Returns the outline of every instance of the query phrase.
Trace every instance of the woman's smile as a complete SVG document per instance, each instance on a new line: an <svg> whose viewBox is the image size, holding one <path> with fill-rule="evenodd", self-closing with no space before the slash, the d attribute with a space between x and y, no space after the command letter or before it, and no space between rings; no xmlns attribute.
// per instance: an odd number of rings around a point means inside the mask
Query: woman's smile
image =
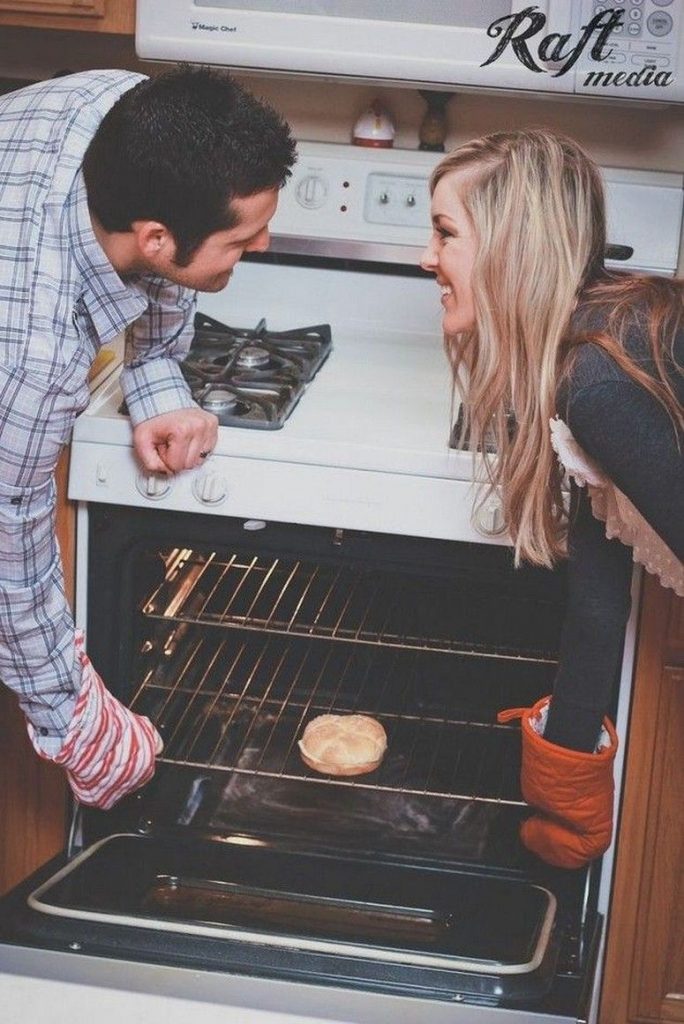
<svg viewBox="0 0 684 1024"><path fill-rule="evenodd" d="M434 273L441 293L441 303L444 310L443 327L445 334L453 335L472 328L475 320L471 283L472 269L477 250L477 243L472 223L459 194L459 188L462 184L463 175L455 170L441 178L435 188L432 200L433 233L420 262L423 269Z"/></svg>

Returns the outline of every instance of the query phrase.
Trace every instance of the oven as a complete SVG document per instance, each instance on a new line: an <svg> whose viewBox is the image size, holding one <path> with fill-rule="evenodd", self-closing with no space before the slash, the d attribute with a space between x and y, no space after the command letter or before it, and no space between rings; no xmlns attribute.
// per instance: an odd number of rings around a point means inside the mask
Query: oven
<svg viewBox="0 0 684 1024"><path fill-rule="evenodd" d="M217 448L204 467L170 479L142 473L134 461L116 373L110 366L75 430L69 491L78 500L77 621L86 628L89 655L115 694L156 723L166 744L153 782L106 813L76 807L67 850L3 901L0 988L34 976L96 992L115 990L171 1000L146 1019L163 1020L182 1004L203 1022L219 1007L240 1011L240 1020L383 1021L553 1022L595 1019L612 870L613 850L584 870L547 868L522 848L516 835L527 810L519 791L520 732L495 720L501 707L530 704L552 688L565 602L565 570L515 569L504 537L491 535L499 514L495 501L473 513L478 464L448 443L455 414L434 281L415 266L428 224L427 180L434 155L360 152L348 147L305 144L274 224L273 250L240 263L227 292L200 298L195 341L183 369L197 399L221 418ZM681 225L682 178L607 170L613 257L659 273L673 273ZM309 721L323 714L370 715L384 728L388 747L378 768L349 778L315 770L303 760L299 741ZM612 709L623 741L627 734L638 582Z"/></svg>

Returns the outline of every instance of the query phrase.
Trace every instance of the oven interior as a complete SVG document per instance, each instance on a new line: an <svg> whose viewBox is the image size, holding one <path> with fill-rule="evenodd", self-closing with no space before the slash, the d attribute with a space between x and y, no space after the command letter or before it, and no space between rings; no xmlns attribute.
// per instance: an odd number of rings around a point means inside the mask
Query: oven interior
<svg viewBox="0 0 684 1024"><path fill-rule="evenodd" d="M555 871L526 854L516 835L526 808L519 791L520 730L495 723L499 708L530 704L552 687L565 599L565 572L514 567L507 548L106 506L89 507L89 653L112 691L156 724L166 744L153 782L108 813L82 813L75 859L32 896L34 915L100 952L112 936L139 956L175 957L201 965L331 979L340 984L425 992L436 997L517 1006L522 999L574 1014L595 955L597 871ZM382 766L370 774L343 779L316 773L302 762L296 742L310 718L328 713L369 713L383 724L389 740Z"/></svg>

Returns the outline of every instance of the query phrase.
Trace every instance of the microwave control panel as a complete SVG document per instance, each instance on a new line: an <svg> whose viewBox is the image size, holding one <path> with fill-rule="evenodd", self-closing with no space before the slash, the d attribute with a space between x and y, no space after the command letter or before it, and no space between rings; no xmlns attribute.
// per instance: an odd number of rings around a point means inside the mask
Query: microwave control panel
<svg viewBox="0 0 684 1024"><path fill-rule="evenodd" d="M604 60L594 60L591 56L591 44L587 44L577 64L575 75L575 89L577 93L605 94L612 97L661 99L665 102L670 101L680 73L681 55L684 49L684 18L681 0L584 0L577 5L578 13L575 35L596 16L620 15L619 21L611 30L607 41L603 48Z"/></svg>

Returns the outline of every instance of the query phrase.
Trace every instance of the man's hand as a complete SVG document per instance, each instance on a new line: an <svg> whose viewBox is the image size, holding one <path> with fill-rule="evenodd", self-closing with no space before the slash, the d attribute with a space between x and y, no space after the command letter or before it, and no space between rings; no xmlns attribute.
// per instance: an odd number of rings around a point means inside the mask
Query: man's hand
<svg viewBox="0 0 684 1024"><path fill-rule="evenodd" d="M199 408L184 408L143 421L134 428L133 439L135 450L144 468L151 472L175 473L199 466L216 445L218 420L214 415Z"/></svg>

